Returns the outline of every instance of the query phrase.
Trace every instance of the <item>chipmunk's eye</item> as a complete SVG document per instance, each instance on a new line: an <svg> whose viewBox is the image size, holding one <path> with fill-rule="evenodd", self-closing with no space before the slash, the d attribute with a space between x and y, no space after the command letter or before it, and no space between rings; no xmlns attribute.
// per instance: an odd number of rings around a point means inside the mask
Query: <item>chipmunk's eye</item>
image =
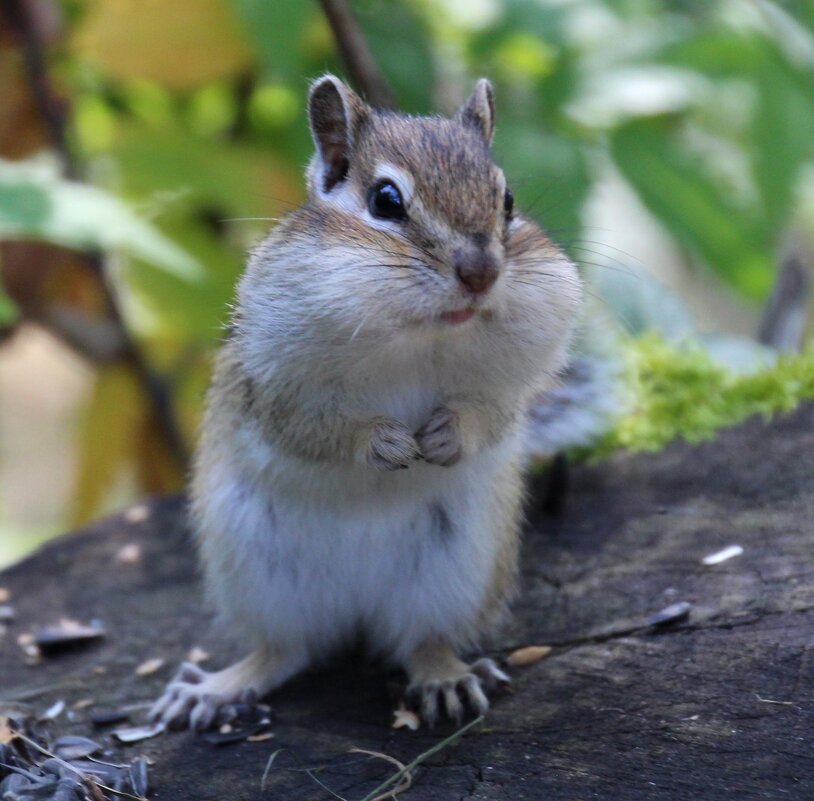
<svg viewBox="0 0 814 801"><path fill-rule="evenodd" d="M513 215L514 205L514 199L513 195L511 191L507 189L504 196L504 208L505 216L507 220L511 220Z"/></svg>
<svg viewBox="0 0 814 801"><path fill-rule="evenodd" d="M406 211L401 193L393 182L388 180L383 180L374 185L368 193L368 208L372 216L382 219L402 221L407 219Z"/></svg>

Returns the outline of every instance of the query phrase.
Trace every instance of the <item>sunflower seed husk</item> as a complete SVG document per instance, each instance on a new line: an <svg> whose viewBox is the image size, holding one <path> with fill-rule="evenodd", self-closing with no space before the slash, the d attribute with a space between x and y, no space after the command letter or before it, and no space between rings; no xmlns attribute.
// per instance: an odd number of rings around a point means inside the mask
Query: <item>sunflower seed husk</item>
<svg viewBox="0 0 814 801"><path fill-rule="evenodd" d="M154 724L117 729L111 733L122 743L132 743L151 738L159 734L165 730L166 726L162 721Z"/></svg>
<svg viewBox="0 0 814 801"><path fill-rule="evenodd" d="M98 752L102 750L102 746L98 743L88 738L70 735L66 735L57 739L54 743L52 747L54 755L59 758L68 761L82 758Z"/></svg>
<svg viewBox="0 0 814 801"><path fill-rule="evenodd" d="M688 617L692 607L690 603L685 601L681 601L670 605L652 616L648 620L648 625L653 626L664 626L678 622Z"/></svg>
<svg viewBox="0 0 814 801"><path fill-rule="evenodd" d="M42 656L50 656L85 645L106 635L103 627L95 625L87 625L71 622L45 627L36 632L33 644L37 646Z"/></svg>

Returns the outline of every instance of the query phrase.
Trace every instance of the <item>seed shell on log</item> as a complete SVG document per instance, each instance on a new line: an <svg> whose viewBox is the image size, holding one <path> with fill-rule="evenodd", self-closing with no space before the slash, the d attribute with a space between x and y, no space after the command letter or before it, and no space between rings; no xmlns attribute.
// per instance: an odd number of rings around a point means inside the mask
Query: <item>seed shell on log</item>
<svg viewBox="0 0 814 801"><path fill-rule="evenodd" d="M105 631L102 626L94 625L73 624L67 625L62 624L58 625L45 627L36 632L33 642L38 648L40 653L44 656L51 656L61 652L83 646L105 636Z"/></svg>
<svg viewBox="0 0 814 801"><path fill-rule="evenodd" d="M687 618L692 608L691 604L685 601L681 601L670 605L652 616L648 620L648 625L653 626L664 626L679 622Z"/></svg>
<svg viewBox="0 0 814 801"><path fill-rule="evenodd" d="M78 759L89 756L102 750L102 745L88 738L79 736L65 735L57 739L53 744L52 749L55 756L66 761Z"/></svg>
<svg viewBox="0 0 814 801"><path fill-rule="evenodd" d="M151 738L163 732L166 727L166 724L159 722L154 724L117 729L111 733L122 743L132 743Z"/></svg>

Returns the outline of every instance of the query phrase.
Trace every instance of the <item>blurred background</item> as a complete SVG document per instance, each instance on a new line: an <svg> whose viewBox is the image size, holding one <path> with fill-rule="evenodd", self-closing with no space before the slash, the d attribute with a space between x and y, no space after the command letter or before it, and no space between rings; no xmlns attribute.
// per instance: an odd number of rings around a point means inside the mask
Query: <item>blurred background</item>
<svg viewBox="0 0 814 801"><path fill-rule="evenodd" d="M453 112L482 74L496 83L498 123L495 149L520 206L536 217L580 265L591 287L586 331L605 344L600 361L617 365L604 398L605 422L586 439L589 453L660 446L676 437L698 438L754 412L771 413L814 395L810 293L814 227L814 3L804 0L429 0L0 0L0 565L17 558L46 538L146 496L182 487L211 364L246 251L278 217L303 199L302 172L312 149L303 109L309 79L329 70L350 78L370 99L416 113Z"/></svg>

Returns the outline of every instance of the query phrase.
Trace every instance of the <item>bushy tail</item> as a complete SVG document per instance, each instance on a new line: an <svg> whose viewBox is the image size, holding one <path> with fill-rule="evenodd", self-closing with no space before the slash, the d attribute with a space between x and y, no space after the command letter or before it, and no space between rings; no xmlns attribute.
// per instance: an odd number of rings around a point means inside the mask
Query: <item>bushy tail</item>
<svg viewBox="0 0 814 801"><path fill-rule="evenodd" d="M589 446L600 439L613 425L624 406L623 363L619 339L610 327L594 323L589 328L583 327L575 345L569 366L562 376L558 386L535 397L529 409L525 445L529 460L547 459L558 453L574 447Z"/></svg>

